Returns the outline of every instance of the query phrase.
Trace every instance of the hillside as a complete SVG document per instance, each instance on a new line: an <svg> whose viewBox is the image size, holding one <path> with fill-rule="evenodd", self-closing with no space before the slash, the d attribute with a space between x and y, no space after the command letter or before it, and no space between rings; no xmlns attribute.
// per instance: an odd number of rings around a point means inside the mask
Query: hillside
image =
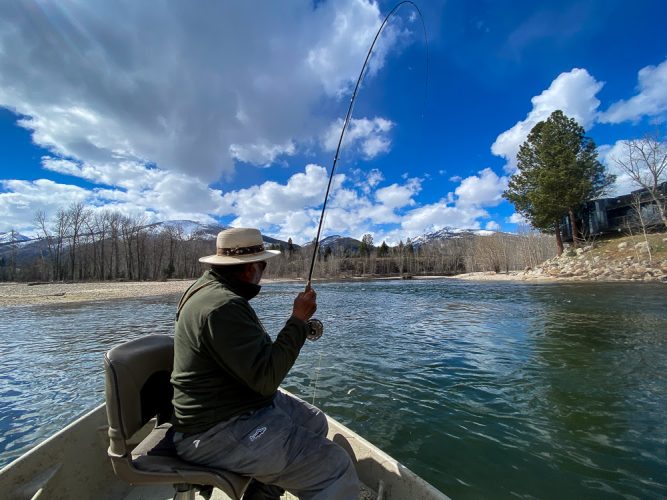
<svg viewBox="0 0 667 500"><path fill-rule="evenodd" d="M532 269L519 274L525 279L546 277L560 279L606 281L658 281L667 282L667 232L648 234L646 242L643 235L628 236L598 241L573 251L565 251L562 256L550 259Z"/></svg>

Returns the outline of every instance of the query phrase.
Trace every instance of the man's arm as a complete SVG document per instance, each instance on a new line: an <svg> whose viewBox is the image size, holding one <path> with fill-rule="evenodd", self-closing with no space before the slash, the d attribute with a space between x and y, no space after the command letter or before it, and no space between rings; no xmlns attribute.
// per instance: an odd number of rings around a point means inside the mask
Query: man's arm
<svg viewBox="0 0 667 500"><path fill-rule="evenodd" d="M289 318L273 343L270 338L263 329L250 305L243 299L233 300L211 313L208 319L209 340L212 354L222 367L254 391L266 396L274 393L293 365L305 341L309 327L303 318L309 318L313 311L308 314L310 307L304 306L297 308L297 297L293 316Z"/></svg>

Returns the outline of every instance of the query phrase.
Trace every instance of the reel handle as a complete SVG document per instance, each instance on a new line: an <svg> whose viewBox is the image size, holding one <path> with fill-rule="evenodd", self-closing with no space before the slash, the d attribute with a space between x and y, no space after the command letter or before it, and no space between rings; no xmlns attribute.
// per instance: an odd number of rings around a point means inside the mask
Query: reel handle
<svg viewBox="0 0 667 500"><path fill-rule="evenodd" d="M324 328L323 323L319 320L315 318L311 318L307 323L309 328L309 332L307 335L307 340L314 341L319 339L323 334Z"/></svg>

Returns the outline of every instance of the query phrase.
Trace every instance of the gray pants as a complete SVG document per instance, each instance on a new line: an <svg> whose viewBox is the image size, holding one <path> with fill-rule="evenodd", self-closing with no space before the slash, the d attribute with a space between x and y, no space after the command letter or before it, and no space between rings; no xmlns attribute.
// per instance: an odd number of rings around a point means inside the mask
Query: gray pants
<svg viewBox="0 0 667 500"><path fill-rule="evenodd" d="M221 422L204 433L189 436L175 443L179 456L185 460L204 465L216 467L253 477L257 481L287 490L301 499L357 499L359 484L354 466L348 454L340 447L326 438L328 427L325 415L315 407L279 391L271 405ZM255 484L249 492L255 498L275 498L277 488L264 488Z"/></svg>

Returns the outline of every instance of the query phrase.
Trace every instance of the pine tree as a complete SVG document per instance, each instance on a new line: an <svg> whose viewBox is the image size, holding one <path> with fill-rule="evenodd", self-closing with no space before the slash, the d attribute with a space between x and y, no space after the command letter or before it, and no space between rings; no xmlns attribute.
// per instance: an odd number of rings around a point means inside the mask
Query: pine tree
<svg viewBox="0 0 667 500"><path fill-rule="evenodd" d="M578 232L576 221L576 211L583 202L600 195L614 181L614 177L605 173L604 167L597 159L596 147L593 140L585 136L585 130L575 120L564 115L561 110L557 110L545 121L537 123L529 134L527 140L521 145L517 156L518 172L511 177L508 187L503 196L515 205L516 211L526 217L534 227L548 233L555 233L557 242L559 256L563 250L560 227L560 222L564 216L569 216L572 227L573 243L577 246Z"/></svg>

